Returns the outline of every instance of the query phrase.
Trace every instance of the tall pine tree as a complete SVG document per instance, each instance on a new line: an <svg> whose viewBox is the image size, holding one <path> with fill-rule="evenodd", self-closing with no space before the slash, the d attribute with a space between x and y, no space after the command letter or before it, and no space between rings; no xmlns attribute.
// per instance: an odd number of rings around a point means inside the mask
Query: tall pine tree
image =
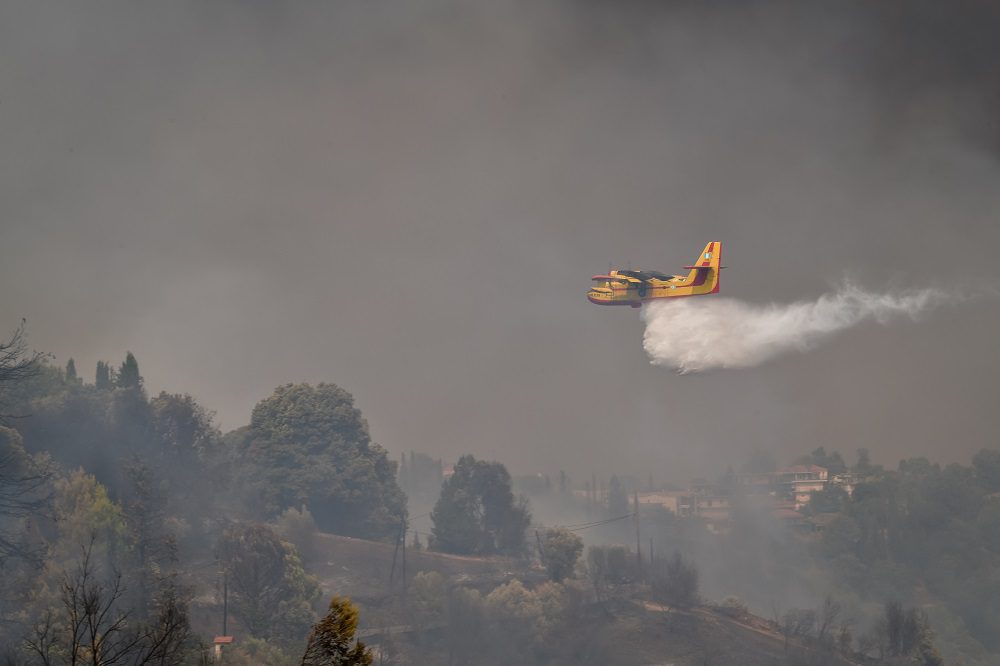
<svg viewBox="0 0 1000 666"><path fill-rule="evenodd" d="M111 370L109 365L101 360L97 362L95 377L95 386L99 389L106 389L111 388Z"/></svg>
<svg viewBox="0 0 1000 666"><path fill-rule="evenodd" d="M136 359L132 353L128 352L125 359L120 368L116 380L117 386L121 388L139 388L142 384L142 378L139 373L139 368Z"/></svg>
<svg viewBox="0 0 1000 666"><path fill-rule="evenodd" d="M73 358L69 358L66 365L65 372L65 376L67 383L72 383L74 384L79 382L74 360Z"/></svg>

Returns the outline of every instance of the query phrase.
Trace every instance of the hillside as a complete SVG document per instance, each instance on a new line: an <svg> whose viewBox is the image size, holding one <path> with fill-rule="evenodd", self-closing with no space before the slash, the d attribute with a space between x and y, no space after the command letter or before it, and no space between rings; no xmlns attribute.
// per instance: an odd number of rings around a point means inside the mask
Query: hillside
<svg viewBox="0 0 1000 666"><path fill-rule="evenodd" d="M737 619L706 605L689 610L673 609L641 599L641 590L625 592L603 603L583 599L573 610L573 619L548 636L548 654L543 663L562 664L595 664L701 666L712 664L742 664L753 666L788 664L848 665L855 662L814 650L793 641L787 643L775 623L749 614ZM415 628L401 597L402 552L390 544L321 533L314 544L316 559L308 568L319 577L326 596L337 594L350 596L362 610L361 631L369 645L392 655L396 663L423 664L476 663L449 656L455 643L467 637L456 637L444 617ZM499 585L517 578L529 587L545 580L539 571L516 569L512 561L502 558L478 558L408 550L407 555L407 578L411 586L414 576L422 572L435 572L445 578L449 588L477 589L485 593ZM392 592L388 588L388 573L391 569L395 551L396 563ZM410 589L410 605L419 604ZM581 580L579 589L588 590Z"/></svg>

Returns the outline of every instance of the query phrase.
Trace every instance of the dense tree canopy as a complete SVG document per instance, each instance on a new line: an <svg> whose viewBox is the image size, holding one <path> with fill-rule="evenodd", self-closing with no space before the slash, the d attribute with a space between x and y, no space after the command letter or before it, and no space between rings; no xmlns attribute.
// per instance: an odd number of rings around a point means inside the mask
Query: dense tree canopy
<svg viewBox="0 0 1000 666"><path fill-rule="evenodd" d="M139 388L142 384L142 378L139 372L139 367L136 359L132 352L127 352L126 357L121 366L117 374L116 379L117 386L121 388Z"/></svg>
<svg viewBox="0 0 1000 666"><path fill-rule="evenodd" d="M0 566L7 558L14 557L32 559L38 556L35 548L24 539L23 530L25 519L32 515L42 515L46 512L49 502L48 482L51 475L51 467L47 459L41 454L32 456L25 451L20 435L15 430L0 426Z"/></svg>
<svg viewBox="0 0 1000 666"><path fill-rule="evenodd" d="M831 475L841 474L848 469L840 453L835 451L827 453L824 447L820 446L810 454L796 459L796 464L811 464L826 468Z"/></svg>
<svg viewBox="0 0 1000 666"><path fill-rule="evenodd" d="M322 383L316 386L302 384L282 386L253 409L250 425L239 434L238 450L248 487L264 515L273 516L290 507L307 506L321 529L351 536L386 538L397 532L405 511L405 498L396 481L396 467L382 447L371 442L367 426L350 393L335 385Z"/></svg>
<svg viewBox="0 0 1000 666"><path fill-rule="evenodd" d="M219 547L219 558L227 574L234 612L254 636L292 642L303 638L314 617L310 606L320 593L315 578L306 574L294 546L281 540L272 528L263 525L234 526L225 532Z"/></svg>
<svg viewBox="0 0 1000 666"><path fill-rule="evenodd" d="M565 528L553 528L545 531L540 540L540 559L548 574L550 579L556 582L560 582L566 578L572 576L576 565L583 550L583 541L578 535Z"/></svg>
<svg viewBox="0 0 1000 666"><path fill-rule="evenodd" d="M525 531L530 523L530 515L525 500L515 498L512 492L510 474L500 462L477 461L471 454L460 458L454 467L454 474L443 482L440 496L431 515L434 526L432 530L433 547L446 552L466 554L519 554L524 551Z"/></svg>

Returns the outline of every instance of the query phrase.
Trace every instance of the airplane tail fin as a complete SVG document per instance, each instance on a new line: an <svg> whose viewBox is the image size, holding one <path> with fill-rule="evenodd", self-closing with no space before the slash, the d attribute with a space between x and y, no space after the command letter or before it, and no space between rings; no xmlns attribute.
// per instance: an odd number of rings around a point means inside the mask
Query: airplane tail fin
<svg viewBox="0 0 1000 666"><path fill-rule="evenodd" d="M691 270L687 278L688 283L697 289L698 293L718 293L720 282L722 246L721 242L715 241L707 244L701 254L692 265L684 267Z"/></svg>

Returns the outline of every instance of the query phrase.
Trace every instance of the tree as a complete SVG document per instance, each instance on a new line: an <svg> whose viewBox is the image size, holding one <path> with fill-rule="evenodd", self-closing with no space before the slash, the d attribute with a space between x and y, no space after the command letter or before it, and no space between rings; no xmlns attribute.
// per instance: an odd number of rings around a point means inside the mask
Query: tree
<svg viewBox="0 0 1000 666"><path fill-rule="evenodd" d="M459 586L448 588L447 609L447 630L450 655L457 657L452 663L463 663L472 664L482 659L483 651L482 632L487 624L485 603L478 590Z"/></svg>
<svg viewBox="0 0 1000 666"><path fill-rule="evenodd" d="M813 464L827 469L831 476L841 474L847 471L847 467L840 453L835 451L828 454L822 446L816 449L809 455L800 457L796 461L797 464Z"/></svg>
<svg viewBox="0 0 1000 666"><path fill-rule="evenodd" d="M117 374L116 383L119 388L141 388L143 380L139 372L139 367L134 355L129 351Z"/></svg>
<svg viewBox="0 0 1000 666"><path fill-rule="evenodd" d="M169 509L187 515L203 514L212 506L221 482L227 481L229 467L224 458L221 434L213 422L213 414L197 403L190 395L161 393L149 402L152 436L155 441L148 449L148 457L166 487L165 494Z"/></svg>
<svg viewBox="0 0 1000 666"><path fill-rule="evenodd" d="M983 488L991 492L1000 491L1000 451L987 449L982 449L973 457L972 462L976 479Z"/></svg>
<svg viewBox="0 0 1000 666"><path fill-rule="evenodd" d="M369 538L388 538L394 536L405 513L405 497L396 481L396 466L382 447L371 442L367 425L349 393L335 384L321 384L314 387L307 384L284 385L255 407L252 413L250 426L238 435L236 446L242 465L240 472L250 495L264 517L272 517L289 507L307 506L321 529L340 534Z"/></svg>
<svg viewBox="0 0 1000 666"><path fill-rule="evenodd" d="M872 465L870 457L870 451L866 448L859 448L857 451L857 461L853 469L853 471L862 477L873 475L882 471L882 465Z"/></svg>
<svg viewBox="0 0 1000 666"><path fill-rule="evenodd" d="M817 622L817 616L815 611L811 609L800 609L792 608L783 615L781 626L782 632L786 639L790 636L804 638L811 638L816 628Z"/></svg>
<svg viewBox="0 0 1000 666"><path fill-rule="evenodd" d="M611 517L619 517L629 513L629 497L627 492L617 476L613 475L609 481L608 492L608 512Z"/></svg>
<svg viewBox="0 0 1000 666"><path fill-rule="evenodd" d="M8 339L0 341L0 385L19 382L37 374L39 366L45 355L39 351L28 352L25 331L25 320L22 319L21 323Z"/></svg>
<svg viewBox="0 0 1000 666"><path fill-rule="evenodd" d="M653 593L659 599L672 606L683 608L688 608L695 605L699 602L698 592L699 584L699 577L697 569L694 564L685 559L679 552L675 552L673 556L661 565L653 569L652 584Z"/></svg>
<svg viewBox="0 0 1000 666"><path fill-rule="evenodd" d="M69 358L66 365L65 372L65 376L67 383L76 384L80 382L73 358Z"/></svg>
<svg viewBox="0 0 1000 666"><path fill-rule="evenodd" d="M821 644L829 642L833 644L833 631L836 626L841 614L842 606L829 595L827 595L824 600L823 605L818 617L816 637Z"/></svg>
<svg viewBox="0 0 1000 666"><path fill-rule="evenodd" d="M42 455L31 456L25 450L19 433L12 429L0 426L0 566L8 558L15 557L38 562L40 553L23 538L24 521L31 515L40 515L49 508L51 497L50 482L52 470L48 459Z"/></svg>
<svg viewBox="0 0 1000 666"><path fill-rule="evenodd" d="M45 366L43 362L45 355L39 351L28 352L25 334L25 320L22 318L21 324L7 340L0 340L0 407L6 408L13 391L27 383L26 381L39 375ZM0 425L7 425L10 415L0 412Z"/></svg>
<svg viewBox="0 0 1000 666"><path fill-rule="evenodd" d="M227 573L234 612L252 634L259 637L291 640L313 620L310 604L318 595L318 584L315 579L305 573L294 546L281 540L270 527L262 524L231 528L224 533L219 550L220 560Z"/></svg>
<svg viewBox="0 0 1000 666"><path fill-rule="evenodd" d="M96 388L101 390L110 389L112 385L111 369L109 365L102 361L98 361L96 366L95 377L95 384Z"/></svg>
<svg viewBox="0 0 1000 666"><path fill-rule="evenodd" d="M31 416L17 421L16 426L23 438L26 449L30 451L46 451L63 467L70 470L82 468L93 474L118 498L124 491L122 464L138 455L154 467L161 467L153 457L159 450L152 423L149 404L142 390L118 389L108 385L99 390L96 386L67 383L64 372L47 364L41 364L37 376L21 383L11 395L16 399L17 411ZM193 466L173 458L163 461L186 467L184 477L190 479Z"/></svg>
<svg viewBox="0 0 1000 666"><path fill-rule="evenodd" d="M593 586L595 596L598 601L602 601L606 590L608 581L607 560L606 551L603 547L595 546L591 546L587 552L587 564L586 568L588 576Z"/></svg>
<svg viewBox="0 0 1000 666"><path fill-rule="evenodd" d="M355 639L360 612L348 599L335 596L330 603L328 613L313 628L310 634L306 650L302 660L302 666L368 666L372 664L373 656L363 643Z"/></svg>
<svg viewBox="0 0 1000 666"><path fill-rule="evenodd" d="M78 555L79 549L90 544L92 562L99 553L101 565L106 563L110 568L120 568L122 559L128 548L128 532L122 508L109 497L107 490L95 477L80 469L65 477L56 479L54 483L53 511L58 532L57 538L49 546L50 555L56 562L68 563Z"/></svg>
<svg viewBox="0 0 1000 666"><path fill-rule="evenodd" d="M558 619L558 612L546 615L546 611L535 592L526 588L519 580L515 579L493 589L485 598L485 603L490 631L486 637L490 642L490 652L496 655L496 661L503 664L518 664L531 663L538 647L542 646L551 624Z"/></svg>
<svg viewBox="0 0 1000 666"><path fill-rule="evenodd" d="M848 494L839 486L829 485L822 490L813 493L807 508L810 514L833 513L838 513L849 498Z"/></svg>
<svg viewBox="0 0 1000 666"><path fill-rule="evenodd" d="M885 604L883 616L878 622L872 632L863 641L866 652L877 646L879 658L908 658L905 663L915 663L925 666L941 666L945 663L933 644L933 634L926 616L921 610L914 608L907 610L899 601L890 601Z"/></svg>
<svg viewBox="0 0 1000 666"><path fill-rule="evenodd" d="M608 546L590 546L587 550L586 567L588 576L594 587L595 595L599 601L603 598L609 586L623 584L635 579L636 569L636 562L635 555L624 545L610 545Z"/></svg>
<svg viewBox="0 0 1000 666"><path fill-rule="evenodd" d="M578 535L565 528L547 529L541 539L541 548L540 559L551 580L559 582L572 575L578 560L583 550L583 541Z"/></svg>
<svg viewBox="0 0 1000 666"><path fill-rule="evenodd" d="M439 498L432 512L432 547L446 552L483 555L499 553L515 555L524 552L525 532L530 522L530 513L525 499L515 499L511 489L510 474L500 462L477 461L472 455L464 455L455 465L453 475L444 481Z"/></svg>
<svg viewBox="0 0 1000 666"><path fill-rule="evenodd" d="M423 571L417 573L413 578L409 588L409 599L408 604L414 625L422 629L441 618L446 608L447 586L445 579L441 574L432 571L428 572Z"/></svg>
<svg viewBox="0 0 1000 666"><path fill-rule="evenodd" d="M124 513L131 558L131 578L136 592L135 603L136 607L148 603L154 590L168 578L168 574L177 564L177 551L174 539L165 528L165 499L160 495L153 471L138 458L134 458L125 470L128 480L128 490L124 503Z"/></svg>
<svg viewBox="0 0 1000 666"><path fill-rule="evenodd" d="M76 568L64 572L60 586L60 609L45 611L25 640L26 649L47 666L57 664L91 664L95 666L113 666L118 664L176 666L186 663L186 644L190 630L185 606L174 593L163 597L155 621L148 623L138 620L131 611L123 606L125 587L120 573L115 573L107 580L101 580L92 557L93 541L83 549Z"/></svg>
<svg viewBox="0 0 1000 666"><path fill-rule="evenodd" d="M153 427L164 453L173 461L187 465L206 460L216 453L219 445L220 434L213 422L214 414L200 405L188 394L171 394L162 392L150 401Z"/></svg>

